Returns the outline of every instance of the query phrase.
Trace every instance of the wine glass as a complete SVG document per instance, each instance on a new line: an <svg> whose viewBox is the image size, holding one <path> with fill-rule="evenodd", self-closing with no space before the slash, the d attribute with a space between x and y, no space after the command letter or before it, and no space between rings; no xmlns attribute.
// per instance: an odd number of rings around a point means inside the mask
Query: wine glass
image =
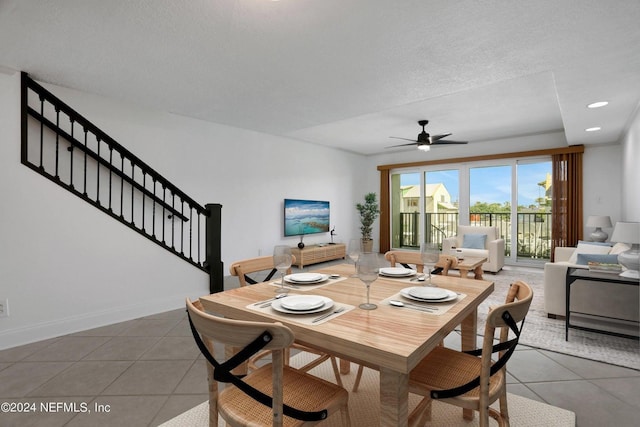
<svg viewBox="0 0 640 427"><path fill-rule="evenodd" d="M288 293L289 289L284 288L284 277L287 271L292 265L292 260L291 247L284 245L278 245L274 247L273 257L273 261L274 267L281 275L281 284L280 289L276 288L275 292L282 293Z"/></svg>
<svg viewBox="0 0 640 427"><path fill-rule="evenodd" d="M359 308L367 310L377 309L377 305L370 303L370 284L378 278L378 257L376 253L361 253L357 263L357 275L360 280L366 284L366 303L360 304Z"/></svg>
<svg viewBox="0 0 640 427"><path fill-rule="evenodd" d="M435 264L438 262L440 253L438 243L425 243L427 242L421 244L421 257L424 267L424 272L426 279L425 284L429 286L433 286L431 278L431 272L433 269Z"/></svg>
<svg viewBox="0 0 640 427"><path fill-rule="evenodd" d="M359 257L362 252L362 243L361 239L351 239L349 242L347 255L350 260L354 263L354 269L357 274L357 264Z"/></svg>

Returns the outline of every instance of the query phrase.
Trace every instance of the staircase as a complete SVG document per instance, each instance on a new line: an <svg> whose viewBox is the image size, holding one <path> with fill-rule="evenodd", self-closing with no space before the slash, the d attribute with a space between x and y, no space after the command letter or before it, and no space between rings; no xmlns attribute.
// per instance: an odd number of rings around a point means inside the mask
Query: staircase
<svg viewBox="0 0 640 427"><path fill-rule="evenodd" d="M93 206L197 268L210 274L210 293L223 291L223 264L221 260L221 204L209 204L202 206L88 120L29 77L26 73L22 73L21 93L22 111L21 163L74 194Z"/></svg>

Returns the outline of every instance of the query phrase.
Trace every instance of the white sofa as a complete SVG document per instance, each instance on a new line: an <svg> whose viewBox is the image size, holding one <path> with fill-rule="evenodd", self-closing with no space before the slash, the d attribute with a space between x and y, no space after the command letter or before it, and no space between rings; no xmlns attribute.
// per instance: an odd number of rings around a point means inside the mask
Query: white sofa
<svg viewBox="0 0 640 427"><path fill-rule="evenodd" d="M487 271L495 273L499 272L504 265L505 241L500 236L498 227L488 226L468 226L460 225L458 228L458 235L454 237L443 238L442 249L443 254L451 254L451 248L454 247L462 252L462 257L484 257L488 259L482 266L483 271ZM476 248L465 247L465 234L478 236L485 235L484 244L482 248L476 246Z"/></svg>
<svg viewBox="0 0 640 427"><path fill-rule="evenodd" d="M636 336L638 335L639 308L639 287L589 281L577 280L572 284L571 295L571 305L572 309L571 320L572 324ZM548 317L566 317L566 274L569 267L588 269L588 265L575 263L577 257L571 258L578 248L572 247L556 247L554 253L554 262L547 262L544 267L544 298L545 310ZM615 249L610 247L609 251L618 253L626 249L619 246Z"/></svg>

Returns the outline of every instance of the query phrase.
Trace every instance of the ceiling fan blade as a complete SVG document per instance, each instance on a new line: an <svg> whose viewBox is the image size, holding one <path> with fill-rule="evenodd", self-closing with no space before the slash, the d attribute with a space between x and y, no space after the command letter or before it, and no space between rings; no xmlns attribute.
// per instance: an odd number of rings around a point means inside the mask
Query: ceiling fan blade
<svg viewBox="0 0 640 427"><path fill-rule="evenodd" d="M407 146L418 145L418 143L414 142L412 143L403 144L391 146L384 147L387 148L402 147Z"/></svg>
<svg viewBox="0 0 640 427"><path fill-rule="evenodd" d="M453 135L450 133L446 133L448 134L443 134L430 136L430 139L432 143L448 136Z"/></svg>
<svg viewBox="0 0 640 427"><path fill-rule="evenodd" d="M406 144L396 145L384 148L389 148L407 146L415 145L424 150L429 148L427 146L436 145L459 144L467 144L467 141L459 141L445 140L443 139L453 134L452 133L440 134L431 136L430 134L425 131L425 126L429 123L428 120L422 120L417 123L422 127L422 132L419 133L416 140L412 139L391 136L390 138L399 139L409 141L412 143Z"/></svg>
<svg viewBox="0 0 640 427"><path fill-rule="evenodd" d="M415 139L411 139L399 137L390 136L389 138L398 139L409 141L411 141L415 143L416 143L416 140Z"/></svg>
<svg viewBox="0 0 640 427"><path fill-rule="evenodd" d="M443 140L433 141L432 145L437 145L456 144L466 144L469 142L465 141L461 141Z"/></svg>

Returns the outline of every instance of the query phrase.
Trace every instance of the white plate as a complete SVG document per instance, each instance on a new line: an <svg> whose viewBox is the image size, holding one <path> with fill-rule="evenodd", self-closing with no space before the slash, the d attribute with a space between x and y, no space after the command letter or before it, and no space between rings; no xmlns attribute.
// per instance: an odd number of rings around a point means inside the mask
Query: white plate
<svg viewBox="0 0 640 427"><path fill-rule="evenodd" d="M310 284L316 284L325 281L330 277L328 275L315 273L298 273L296 274L287 275L283 278L288 282L293 283L301 285Z"/></svg>
<svg viewBox="0 0 640 427"><path fill-rule="evenodd" d="M392 267L388 267L384 268L380 268L379 273L384 276L393 277L408 277L416 274L416 270L404 268Z"/></svg>
<svg viewBox="0 0 640 427"><path fill-rule="evenodd" d="M298 273L289 275L288 276L292 281L303 282L311 282L319 280L323 277L323 275L318 273Z"/></svg>
<svg viewBox="0 0 640 427"><path fill-rule="evenodd" d="M286 308L282 306L282 302L288 298L294 297L293 296L290 296L275 300L271 303L271 307L275 310L283 313L292 314L307 314L321 312L329 309L334 306L334 301L331 299L326 297L320 296L323 300L323 305L317 308L309 310L302 311L298 310L291 310Z"/></svg>
<svg viewBox="0 0 640 427"><path fill-rule="evenodd" d="M447 292L448 296L444 298L440 299L430 299L418 298L410 294L410 292L414 287L408 287L410 288L405 288L400 291L400 294L404 297L416 301L435 303L446 302L455 300L458 296L456 292L444 289Z"/></svg>
<svg viewBox="0 0 640 427"><path fill-rule="evenodd" d="M293 295L282 299L281 304L282 307L289 310L302 311L307 311L316 309L324 306L325 302L323 298L319 296L313 295Z"/></svg>
<svg viewBox="0 0 640 427"><path fill-rule="evenodd" d="M416 286L418 287L413 287L409 290L409 294L414 297L422 299L438 300L443 299L449 296L447 291L441 288L422 286L423 287Z"/></svg>

